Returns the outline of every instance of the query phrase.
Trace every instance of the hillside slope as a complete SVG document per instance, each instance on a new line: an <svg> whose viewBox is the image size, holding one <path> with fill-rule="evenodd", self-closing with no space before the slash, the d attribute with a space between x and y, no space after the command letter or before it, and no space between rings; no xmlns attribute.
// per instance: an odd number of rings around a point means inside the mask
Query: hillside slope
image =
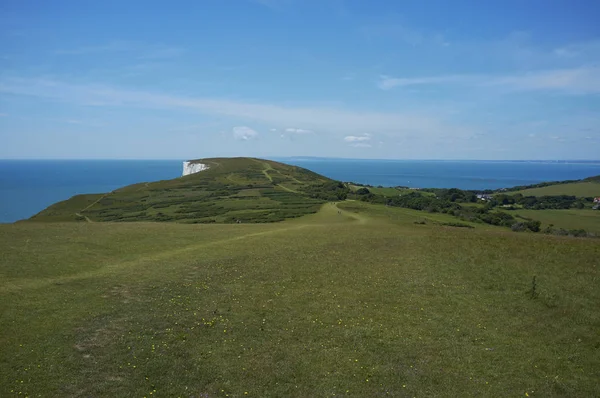
<svg viewBox="0 0 600 398"><path fill-rule="evenodd" d="M208 169L200 172L171 180L131 185L106 194L79 195L53 205L32 217L30 221L46 222L59 221L175 221L189 223L236 222L272 222L316 212L324 201L337 198L336 193L344 185L305 169L272 161L252 158L211 158L191 161L207 165Z"/></svg>
<svg viewBox="0 0 600 398"><path fill-rule="evenodd" d="M600 297L600 246L596 240L512 232L499 228L451 228L432 223L414 224L425 216L446 217L450 215L348 201L338 204L325 204L317 214L278 223L191 225L173 223L24 223L0 225L0 396L99 397L322 397L326 396L469 397L599 397Z"/></svg>
<svg viewBox="0 0 600 398"><path fill-rule="evenodd" d="M525 196L563 195L571 195L579 197L585 197L598 196L600 193L600 175L577 180L551 181L531 185L521 186L517 186L506 189L490 191L487 192L504 192L519 193Z"/></svg>
<svg viewBox="0 0 600 398"><path fill-rule="evenodd" d="M543 187L526 189L513 192L514 194L519 193L525 196L537 196L560 195L570 195L580 197L595 197L600 196L600 183L596 182L589 182L583 181L580 182L550 185Z"/></svg>

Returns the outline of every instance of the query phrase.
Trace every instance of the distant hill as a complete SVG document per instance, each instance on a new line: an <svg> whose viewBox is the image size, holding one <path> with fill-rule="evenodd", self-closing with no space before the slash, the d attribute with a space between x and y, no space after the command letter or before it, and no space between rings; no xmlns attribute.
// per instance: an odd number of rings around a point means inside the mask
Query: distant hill
<svg viewBox="0 0 600 398"><path fill-rule="evenodd" d="M79 195L53 205L32 217L28 221L46 222L61 221L175 221L188 223L239 222L273 222L316 212L325 201L345 198L345 188L343 184L303 168L272 161L252 158L212 158L189 161L191 164L198 163L206 165L208 169L176 179L131 185L108 193Z"/></svg>
<svg viewBox="0 0 600 398"><path fill-rule="evenodd" d="M503 190L512 193L519 193L525 196L536 196L559 195L570 195L580 197L593 197L600 196L600 176L594 176L579 180L571 180L546 182L525 186L518 186Z"/></svg>
<svg viewBox="0 0 600 398"><path fill-rule="evenodd" d="M574 182L576 183L571 183L548 185L543 187L526 189L510 192L515 194L519 193L525 196L543 196L566 195L581 197L595 197L600 196L600 184L593 182Z"/></svg>

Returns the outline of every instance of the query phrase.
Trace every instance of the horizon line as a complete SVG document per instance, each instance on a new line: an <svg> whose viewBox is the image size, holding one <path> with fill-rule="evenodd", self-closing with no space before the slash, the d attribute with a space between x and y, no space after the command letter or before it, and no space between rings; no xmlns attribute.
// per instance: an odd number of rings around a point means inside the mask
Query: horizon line
<svg viewBox="0 0 600 398"><path fill-rule="evenodd" d="M417 158L355 158L339 157L317 156L262 156L265 159L308 159L341 160L376 161L461 161L500 162L600 162L600 159L471 159ZM212 158L261 158L261 156L209 156L207 157L191 159L179 158L46 158L42 157L38 158L0 158L0 161L181 161L181 162L194 160L198 160Z"/></svg>

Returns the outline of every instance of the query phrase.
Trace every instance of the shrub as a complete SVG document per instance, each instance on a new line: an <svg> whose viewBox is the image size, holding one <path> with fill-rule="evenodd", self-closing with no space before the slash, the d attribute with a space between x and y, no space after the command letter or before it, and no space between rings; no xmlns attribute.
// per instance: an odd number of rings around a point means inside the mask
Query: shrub
<svg viewBox="0 0 600 398"><path fill-rule="evenodd" d="M526 227L524 223L522 222L516 222L518 223L514 223L511 227L512 231L516 232L520 232L525 231Z"/></svg>
<svg viewBox="0 0 600 398"><path fill-rule="evenodd" d="M526 228L533 232L539 232L540 230L541 222L536 220L531 220L524 223Z"/></svg>

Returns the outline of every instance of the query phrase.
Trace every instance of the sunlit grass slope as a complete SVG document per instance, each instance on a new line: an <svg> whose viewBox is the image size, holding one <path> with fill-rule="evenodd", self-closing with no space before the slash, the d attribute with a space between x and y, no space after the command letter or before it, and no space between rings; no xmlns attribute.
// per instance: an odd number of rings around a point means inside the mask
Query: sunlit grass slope
<svg viewBox="0 0 600 398"><path fill-rule="evenodd" d="M600 395L600 321L598 280L600 267L600 246L596 240L511 232L502 228L472 229L441 226L429 219L422 226L420 213L346 201L338 206L326 203L319 213L280 223L191 225L172 223L25 223L0 226L0 396L103 397L212 397L423 396L489 396L590 397Z"/></svg>
<svg viewBox="0 0 600 398"><path fill-rule="evenodd" d="M583 229L589 232L600 235L600 211L596 210L582 209L571 209L557 210L553 209L535 210L528 210L520 209L514 211L514 214L524 217L539 220L542 224L542 229L551 225L555 228L561 228L567 230Z"/></svg>
<svg viewBox="0 0 600 398"><path fill-rule="evenodd" d="M600 196L600 183L596 182L574 182L576 183L559 184L538 188L534 188L511 192L511 194L520 193L525 196L566 195L571 195L579 197L596 197Z"/></svg>

